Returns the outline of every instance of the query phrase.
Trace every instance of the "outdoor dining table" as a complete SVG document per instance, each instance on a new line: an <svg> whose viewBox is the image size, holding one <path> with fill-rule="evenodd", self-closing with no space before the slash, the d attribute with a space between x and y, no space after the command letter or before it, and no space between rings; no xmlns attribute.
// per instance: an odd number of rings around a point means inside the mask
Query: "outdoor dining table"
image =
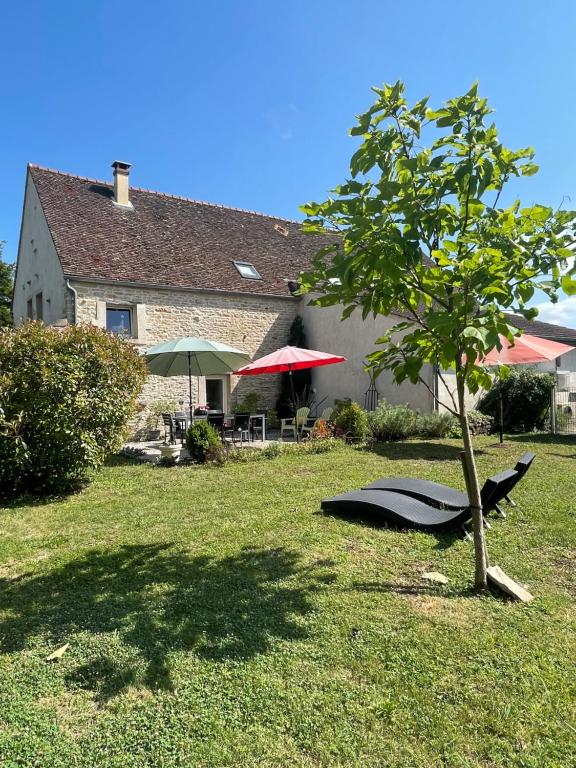
<svg viewBox="0 0 576 768"><path fill-rule="evenodd" d="M193 423L200 421L204 421L208 420L210 414L204 414L200 415L196 415L191 418L189 416L183 415L174 416L175 423L179 426L183 433L187 431L188 427ZM252 434L252 426L254 422L258 423L259 422L261 426L261 440L266 441L266 413L256 413L254 414L250 414L250 431ZM224 414L224 427L227 428L233 423L234 414Z"/></svg>

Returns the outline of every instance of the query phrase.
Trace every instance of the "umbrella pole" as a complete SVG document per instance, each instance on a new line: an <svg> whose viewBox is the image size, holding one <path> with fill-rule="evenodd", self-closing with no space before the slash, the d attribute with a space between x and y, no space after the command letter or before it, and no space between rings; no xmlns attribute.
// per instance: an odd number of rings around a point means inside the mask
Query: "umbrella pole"
<svg viewBox="0 0 576 768"><path fill-rule="evenodd" d="M296 442L299 442L298 426L297 421L297 413L295 397L295 393L291 365L288 369L290 385L294 415L295 430L296 438Z"/></svg>
<svg viewBox="0 0 576 768"><path fill-rule="evenodd" d="M193 416L192 409L193 411L192 404L192 381L191 358L191 354L192 353L188 352L188 366L189 388L189 406L190 424L192 421Z"/></svg>

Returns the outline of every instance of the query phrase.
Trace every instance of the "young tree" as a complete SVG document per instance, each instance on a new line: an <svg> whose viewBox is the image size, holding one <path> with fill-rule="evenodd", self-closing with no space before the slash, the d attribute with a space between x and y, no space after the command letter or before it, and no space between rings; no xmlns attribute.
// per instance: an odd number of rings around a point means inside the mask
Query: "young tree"
<svg viewBox="0 0 576 768"><path fill-rule="evenodd" d="M12 326L11 304L12 300L13 283L14 265L6 263L2 261L3 242L0 241L0 328L5 327Z"/></svg>
<svg viewBox="0 0 576 768"><path fill-rule="evenodd" d="M459 417L463 436L466 480L473 514L476 587L485 589L487 561L479 487L464 395L490 385L490 376L479 362L488 351L501 346L500 335L510 340L520 332L508 323L503 310L513 309L531 319L537 311L525 307L538 287L555 301L560 287L573 294L576 284L569 274L575 213L537 205L522 207L518 200L508 207L498 206L505 186L511 178L536 174L532 148L513 151L500 144L495 124L487 122L491 111L485 99L478 96L476 84L464 96L450 100L438 110L429 109L425 98L410 108L403 96L404 86L399 82L373 89L378 98L349 133L363 139L350 161L351 178L334 190L334 196L324 202L304 205L305 229L312 232L340 231L340 241L319 251L310 272L301 277L301 293L316 292L315 305L343 305L342 320L360 306L363 316L399 314L402 320L377 342L384 347L370 355L369 363L376 372L391 368L396 381L426 382L421 373L425 363L456 371L457 394L450 409Z"/></svg>

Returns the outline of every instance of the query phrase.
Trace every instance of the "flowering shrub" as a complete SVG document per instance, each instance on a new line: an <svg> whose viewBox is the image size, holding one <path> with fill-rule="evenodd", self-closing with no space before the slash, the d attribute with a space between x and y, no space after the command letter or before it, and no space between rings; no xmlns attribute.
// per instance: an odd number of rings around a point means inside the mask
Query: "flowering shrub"
<svg viewBox="0 0 576 768"><path fill-rule="evenodd" d="M310 438L315 440L322 439L326 439L334 437L334 430L330 423L323 419L318 419L315 423L313 428L310 434Z"/></svg>
<svg viewBox="0 0 576 768"><path fill-rule="evenodd" d="M335 434L337 437L342 435L346 440L355 441L360 441L365 440L369 433L369 427L368 414L358 403L351 401L338 401L331 418L335 428Z"/></svg>
<svg viewBox="0 0 576 768"><path fill-rule="evenodd" d="M394 441L403 440L418 434L420 426L420 416L418 412L405 405L391 406L384 401L379 404L374 412L370 414L370 424L373 439L377 441Z"/></svg>

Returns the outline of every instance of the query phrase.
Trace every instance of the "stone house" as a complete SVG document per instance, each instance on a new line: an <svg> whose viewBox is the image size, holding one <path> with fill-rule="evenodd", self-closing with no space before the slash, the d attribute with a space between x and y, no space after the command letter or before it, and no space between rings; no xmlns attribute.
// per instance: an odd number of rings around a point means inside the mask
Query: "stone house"
<svg viewBox="0 0 576 768"><path fill-rule="evenodd" d="M347 356L347 364L313 370L313 385L325 405L349 396L362 404L371 380L363 369L364 360L384 331L399 319L393 316L362 321L358 312L341 324L338 307L321 309L308 306L307 298L294 296L300 272L308 267L312 257L327 239L302 232L299 222L132 187L129 183L130 164L115 161L112 181L101 181L28 165L13 301L13 316L16 324L30 318L50 324L89 323L123 335L141 349L178 336L200 336L238 347L253 357L263 356L287 343L290 326L297 315L303 316L309 347ZM248 391L257 391L265 408L275 406L279 384L279 376L235 377L231 375L201 378L194 381L194 401L231 411ZM391 403L408 403L427 412L435 406L427 387L407 383L397 386L385 372L378 380L378 392ZM187 380L150 376L140 399L146 407L156 400L187 400ZM425 373L430 389L439 391L434 372L430 367Z"/></svg>

